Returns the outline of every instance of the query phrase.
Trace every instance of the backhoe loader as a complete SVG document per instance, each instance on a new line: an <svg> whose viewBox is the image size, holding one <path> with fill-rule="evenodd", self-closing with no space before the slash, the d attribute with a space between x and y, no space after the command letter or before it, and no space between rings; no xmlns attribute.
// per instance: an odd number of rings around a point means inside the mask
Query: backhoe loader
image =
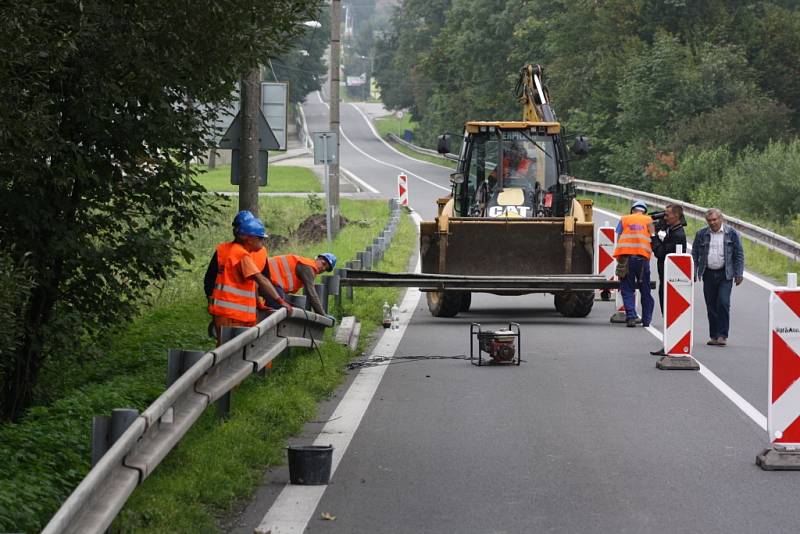
<svg viewBox="0 0 800 534"><path fill-rule="evenodd" d="M438 215L435 220L421 223L420 242L423 274L507 277L573 275L591 275L593 266L593 245L592 200L577 200L561 127L551 108L541 66L529 64L522 68L514 93L523 106L523 119L519 121L471 121L466 123L456 172L451 175L451 195L438 199ZM472 290L462 287L426 291L428 307L433 316L452 317L469 310ZM582 318L591 312L595 293L590 290L575 290L568 284L562 285L563 289L552 290L555 307L562 315ZM479 291L503 295L516 295L543 291L534 289L510 290L483 284ZM571 150L576 154L585 155L589 149L586 138L578 136ZM438 144L439 153L450 153L450 135L441 135Z"/></svg>

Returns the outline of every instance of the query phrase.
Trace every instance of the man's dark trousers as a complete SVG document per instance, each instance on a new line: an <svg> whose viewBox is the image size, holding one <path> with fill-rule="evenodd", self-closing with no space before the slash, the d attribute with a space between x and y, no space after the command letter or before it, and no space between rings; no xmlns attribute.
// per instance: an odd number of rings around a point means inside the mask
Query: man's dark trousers
<svg viewBox="0 0 800 534"><path fill-rule="evenodd" d="M710 338L715 340L719 337L727 338L729 333L730 303L730 298L732 289L733 281L726 279L725 267L717 270L705 269L703 273L703 287L704 299L706 304L708 317Z"/></svg>
<svg viewBox="0 0 800 534"><path fill-rule="evenodd" d="M637 289L640 291L642 310L642 323L647 327L650 323L652 318L654 307L654 301L651 294L650 285L650 260L641 256L635 255L631 255L628 264L628 273L620 282L622 295L626 313L626 320L636 319L635 298L635 293Z"/></svg>

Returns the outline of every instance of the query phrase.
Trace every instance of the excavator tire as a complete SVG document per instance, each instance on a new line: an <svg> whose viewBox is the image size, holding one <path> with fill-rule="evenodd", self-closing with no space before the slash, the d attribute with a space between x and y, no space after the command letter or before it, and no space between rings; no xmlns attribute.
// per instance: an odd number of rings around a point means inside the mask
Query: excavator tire
<svg viewBox="0 0 800 534"><path fill-rule="evenodd" d="M591 312L594 302L594 291L563 291L555 294L554 299L555 308L563 315L567 317L585 317Z"/></svg>
<svg viewBox="0 0 800 534"><path fill-rule="evenodd" d="M462 303L462 295L456 292L436 291L431 291L426 293L426 297L429 310L434 317L455 317L460 310Z"/></svg>
<svg viewBox="0 0 800 534"><path fill-rule="evenodd" d="M468 292L462 293L461 302L459 310L461 312L468 312L470 308L471 304L471 297L472 293Z"/></svg>

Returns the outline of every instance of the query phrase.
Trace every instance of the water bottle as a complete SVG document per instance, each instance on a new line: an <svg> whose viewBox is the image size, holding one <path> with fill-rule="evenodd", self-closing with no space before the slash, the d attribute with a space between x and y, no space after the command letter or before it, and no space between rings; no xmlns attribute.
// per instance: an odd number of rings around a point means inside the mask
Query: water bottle
<svg viewBox="0 0 800 534"><path fill-rule="evenodd" d="M385 302L382 308L382 324L383 328L390 328L392 321L391 309L387 302Z"/></svg>
<svg viewBox="0 0 800 534"><path fill-rule="evenodd" d="M394 330L399 330L399 309L395 302L391 309L391 328Z"/></svg>

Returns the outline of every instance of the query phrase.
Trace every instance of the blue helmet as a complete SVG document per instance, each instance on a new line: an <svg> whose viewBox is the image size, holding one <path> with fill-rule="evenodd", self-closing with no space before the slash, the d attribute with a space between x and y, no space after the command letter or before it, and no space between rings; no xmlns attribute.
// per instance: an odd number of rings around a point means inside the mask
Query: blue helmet
<svg viewBox="0 0 800 534"><path fill-rule="evenodd" d="M317 258L323 258L327 261L329 265L328 272L332 271L335 267L337 262L337 258L334 254L326 252L318 255Z"/></svg>
<svg viewBox="0 0 800 534"><path fill-rule="evenodd" d="M236 231L237 236L250 236L262 238L267 237L263 223L257 218L253 217L253 218L243 220Z"/></svg>
<svg viewBox="0 0 800 534"><path fill-rule="evenodd" d="M239 211L233 220L232 225L234 227L238 227L246 220L255 218L252 212L247 210Z"/></svg>
<svg viewBox="0 0 800 534"><path fill-rule="evenodd" d="M640 209L644 211L646 214L647 210L647 206L645 202L641 200L636 200L632 203L631 208L631 212L635 209Z"/></svg>

